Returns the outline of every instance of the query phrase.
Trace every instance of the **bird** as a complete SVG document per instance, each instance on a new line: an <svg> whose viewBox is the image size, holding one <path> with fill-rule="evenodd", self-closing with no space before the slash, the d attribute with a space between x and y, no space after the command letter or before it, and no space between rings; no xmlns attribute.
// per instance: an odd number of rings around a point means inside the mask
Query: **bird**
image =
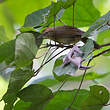
<svg viewBox="0 0 110 110"><path fill-rule="evenodd" d="M81 37L85 32L75 27L71 26L63 25L64 26L49 27L48 27L42 31L41 35L39 37L52 40L61 44L67 44L67 45L71 44L75 44L79 41L81 41L85 43L87 42L88 38L86 37L83 38ZM96 49L99 49L100 47L100 45L95 42L97 41L93 41L94 45L95 50Z"/></svg>

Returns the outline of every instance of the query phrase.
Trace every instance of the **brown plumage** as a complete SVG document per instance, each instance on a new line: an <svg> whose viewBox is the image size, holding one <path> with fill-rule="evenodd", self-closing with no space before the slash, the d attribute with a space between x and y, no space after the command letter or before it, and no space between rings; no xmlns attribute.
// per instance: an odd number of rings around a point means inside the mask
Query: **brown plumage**
<svg viewBox="0 0 110 110"><path fill-rule="evenodd" d="M42 31L41 37L42 37L53 40L54 41L59 43L68 44L74 44L78 42L79 41L83 41L85 44L88 38L84 37L86 38L81 38L81 37L84 32L84 31L81 30L75 27L69 26L55 26L57 27L52 27L46 28L46 29ZM94 48L99 49L100 47L100 45L99 45L94 41L93 40L94 46Z"/></svg>
<svg viewBox="0 0 110 110"><path fill-rule="evenodd" d="M77 28L70 26L55 26L57 27L53 27L45 28L47 29L43 30L43 34L44 34L46 38L50 39L59 43L67 44L71 44L74 43L72 44L76 43L81 40L81 36L84 32Z"/></svg>

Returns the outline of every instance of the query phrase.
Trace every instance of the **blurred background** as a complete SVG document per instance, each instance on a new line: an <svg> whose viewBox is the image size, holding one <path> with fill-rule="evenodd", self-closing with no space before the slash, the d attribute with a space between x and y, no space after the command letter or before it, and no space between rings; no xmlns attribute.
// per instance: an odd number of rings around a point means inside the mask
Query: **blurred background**
<svg viewBox="0 0 110 110"><path fill-rule="evenodd" d="M29 0L31 1L23 0L0 0L0 40L5 42L14 38L19 31L18 29L23 25L24 21L26 16L34 11L35 11L39 9L44 8L50 4L51 4L51 0ZM92 62L95 67L90 71L94 71L98 73L105 73L110 72L110 59L109 55L108 57L101 56ZM5 72L0 70L0 99L6 91L8 85L9 73L10 69L9 69L6 71ZM93 0L94 5L101 13L102 16L110 10L110 0ZM39 78L53 74L52 73L52 69L48 68L51 67L53 65L54 61L52 62L51 62L47 65L48 67L43 68L43 69L39 75L38 78ZM106 86L109 90L110 86L110 74L109 76L97 81L101 83L102 84L106 85ZM0 110L3 110L4 103L2 102L0 102ZM42 59L40 59L37 63L35 60L34 67L35 69L41 60ZM110 110L110 109L109 105L108 107L104 107L103 110ZM0 63L0 67L1 69L4 64L4 61L1 65ZM87 86L91 83L89 82L90 83L85 83L85 86ZM31 82L33 80L37 79L35 78L30 81ZM0 42L1 45L3 43L1 42ZM109 40L110 42L110 39Z"/></svg>

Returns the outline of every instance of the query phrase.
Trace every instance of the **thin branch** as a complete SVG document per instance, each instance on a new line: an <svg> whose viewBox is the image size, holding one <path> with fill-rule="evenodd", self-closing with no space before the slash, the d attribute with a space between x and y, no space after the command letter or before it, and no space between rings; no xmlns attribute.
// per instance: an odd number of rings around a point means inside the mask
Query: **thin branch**
<svg viewBox="0 0 110 110"><path fill-rule="evenodd" d="M93 56L91 60L92 60L97 57L104 54L109 51L110 51L110 47L109 49L107 49Z"/></svg>
<svg viewBox="0 0 110 110"><path fill-rule="evenodd" d="M77 90L75 95L72 101L72 102L68 108L68 110L70 110L76 99L81 88L82 84L84 80L84 78L86 74L87 68L84 72L83 76L78 89ZM110 49L107 49L99 53L98 54L93 56L92 59L89 60L87 66L89 66L90 62L95 58L109 51L110 51ZM110 105L110 104L106 104L109 105Z"/></svg>
<svg viewBox="0 0 110 110"><path fill-rule="evenodd" d="M70 110L76 99L80 90L84 80L84 78L86 74L87 69L85 69L84 73L81 80L80 84L76 92L74 97L73 98L72 103L69 105L68 110ZM92 60L89 60L87 66L89 66L89 65L91 61Z"/></svg>
<svg viewBox="0 0 110 110"><path fill-rule="evenodd" d="M75 2L73 2L73 28L74 26L74 11L75 7L74 9L75 5Z"/></svg>
<svg viewBox="0 0 110 110"><path fill-rule="evenodd" d="M59 87L57 91L57 92L53 95L56 96L62 87L63 87L67 80L65 79L62 83L60 87Z"/></svg>
<svg viewBox="0 0 110 110"><path fill-rule="evenodd" d="M68 48L72 48L73 46L74 45L69 45L57 44L47 44L47 47L51 47L49 46L53 47L57 47L64 48L64 47Z"/></svg>
<svg viewBox="0 0 110 110"><path fill-rule="evenodd" d="M41 64L41 66L44 62L51 48L50 46L47 53L46 51L46 53Z"/></svg>
<svg viewBox="0 0 110 110"><path fill-rule="evenodd" d="M56 48L56 49L51 52L53 53L49 53L51 54L47 57L47 59L46 58L46 57L48 53L45 55L40 67L39 68L37 72L39 73L41 69L42 69L44 64L43 65L45 58L47 60L45 62L47 62L49 59L58 48ZM50 46L49 50L51 48Z"/></svg>
<svg viewBox="0 0 110 110"><path fill-rule="evenodd" d="M50 54L46 60L47 61L48 61L58 48L58 47L54 49Z"/></svg>
<svg viewBox="0 0 110 110"><path fill-rule="evenodd" d="M42 53L43 54L34 58L37 59L38 59L42 57L48 53L48 49L47 51Z"/></svg>
<svg viewBox="0 0 110 110"><path fill-rule="evenodd" d="M68 49L66 48L64 49L55 55L43 64L33 73L35 73L34 76L36 76L40 71L43 66L49 62L54 58L60 54L61 53L65 51L66 50Z"/></svg>
<svg viewBox="0 0 110 110"><path fill-rule="evenodd" d="M57 20L64 25L67 25L60 19Z"/></svg>
<svg viewBox="0 0 110 110"><path fill-rule="evenodd" d="M100 48L107 46L110 46L110 43L105 44L101 45L100 44Z"/></svg>

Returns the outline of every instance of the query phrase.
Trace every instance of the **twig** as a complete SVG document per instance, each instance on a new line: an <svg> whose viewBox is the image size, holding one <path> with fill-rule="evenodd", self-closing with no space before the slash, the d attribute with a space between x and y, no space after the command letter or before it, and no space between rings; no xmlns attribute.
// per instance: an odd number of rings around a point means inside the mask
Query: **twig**
<svg viewBox="0 0 110 110"><path fill-rule="evenodd" d="M49 46L53 47L57 47L64 48L64 47L68 48L72 48L73 46L74 45L69 45L57 44L47 44L47 47L51 47Z"/></svg>
<svg viewBox="0 0 110 110"><path fill-rule="evenodd" d="M110 43L105 44L101 45L100 44L100 48L107 46L110 46Z"/></svg>
<svg viewBox="0 0 110 110"><path fill-rule="evenodd" d="M83 75L79 86L74 97L73 98L72 103L69 105L68 110L70 110L76 99L81 88L82 84L84 80L84 78L86 74L87 69L86 68ZM89 65L91 61L92 60L89 60L87 66L89 66Z"/></svg>
<svg viewBox="0 0 110 110"><path fill-rule="evenodd" d="M77 97L80 90L83 82L84 80L84 78L86 74L87 69L85 70L80 83L79 88L78 88L74 97L72 101L72 102L68 108L68 110L70 110L76 99L76 97ZM101 52L96 55L93 56L92 59L89 60L87 66L89 66L90 62L95 58L109 51L110 51L110 49L107 49ZM110 105L110 104L108 104L105 106L109 105Z"/></svg>
<svg viewBox="0 0 110 110"><path fill-rule="evenodd" d="M46 59L46 62L49 60L50 57L53 55L54 52L57 50L58 48L55 49L48 57L47 60L46 57L48 53L44 57L43 61L42 61L41 66L39 68L37 72L39 73L40 71L43 67L44 64L43 63L44 63L44 61ZM49 49L50 49L51 47ZM41 67L41 68L40 68Z"/></svg>
<svg viewBox="0 0 110 110"><path fill-rule="evenodd" d="M46 60L47 61L50 59L48 58L52 58L51 57L55 52L58 48L58 47L54 49L50 54Z"/></svg>
<svg viewBox="0 0 110 110"><path fill-rule="evenodd" d="M109 49L107 49L93 56L91 60L92 60L97 57L101 55L106 53L106 52L110 51L110 47Z"/></svg>
<svg viewBox="0 0 110 110"><path fill-rule="evenodd" d="M75 5L75 2L73 2L73 28L74 26L74 11L75 7L74 9Z"/></svg>
<svg viewBox="0 0 110 110"><path fill-rule="evenodd" d="M41 64L42 65L44 63L45 59L47 56L51 48L50 46L49 48L45 55Z"/></svg>
<svg viewBox="0 0 110 110"><path fill-rule="evenodd" d="M62 23L63 25L67 25L60 19L57 20Z"/></svg>
<svg viewBox="0 0 110 110"><path fill-rule="evenodd" d="M41 55L37 57L34 58L37 59L38 59L42 57L48 53L48 50Z"/></svg>
<svg viewBox="0 0 110 110"><path fill-rule="evenodd" d="M56 96L62 87L63 87L67 80L65 79L62 83L60 87L59 87L57 91L57 92L53 95Z"/></svg>
<svg viewBox="0 0 110 110"><path fill-rule="evenodd" d="M64 49L55 55L43 64L33 73L35 73L34 76L36 76L39 72L42 67L49 62L54 58L60 54L61 53L65 51L66 50L68 49L66 48Z"/></svg>

